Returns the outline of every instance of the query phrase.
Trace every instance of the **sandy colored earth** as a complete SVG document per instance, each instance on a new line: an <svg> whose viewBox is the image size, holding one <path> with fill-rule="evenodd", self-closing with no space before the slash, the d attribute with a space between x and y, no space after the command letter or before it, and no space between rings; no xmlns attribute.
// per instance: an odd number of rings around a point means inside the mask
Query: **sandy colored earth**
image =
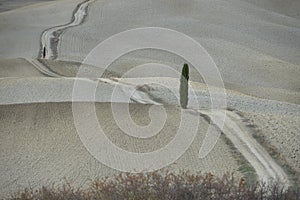
<svg viewBox="0 0 300 200"><path fill-rule="evenodd" d="M155 1L139 1L122 2L117 1L96 1L91 4L86 22L80 26L68 30L62 37L62 43L58 50L59 54L59 59L80 61L100 42L112 35L136 27L155 26L168 28L185 33L203 45L214 60L221 72L223 81L239 85L282 88L295 90L299 84L299 32L299 20L262 9L252 4L240 0L222 1L221 3L201 1L188 1L183 4L178 1L159 2ZM182 62L178 57L158 51L149 50L142 52L133 52L120 58L118 62L120 66L129 62L134 67L136 63L153 61L157 61L175 66L181 66ZM140 8L152 7L153 9L146 12ZM123 10L116 14L115 10ZM215 14L214 10L218 10L218 15ZM102 19L95 17L100 15ZM110 22L116 25L112 27ZM289 79L284 78L285 74Z"/></svg>
<svg viewBox="0 0 300 200"><path fill-rule="evenodd" d="M7 194L14 191L18 188L28 187L28 185L33 187L47 185L53 183L62 183L64 177L76 185L83 186L92 178L96 177L100 178L104 176L108 176L118 172L102 164L90 155L81 142L74 126L71 103L42 103L40 104L12 105L0 106L0 116L1 124L6 124L0 128L1 136L1 163L0 168L1 190L0 194ZM103 130L112 141L119 146L129 151L140 152L151 151L162 147L172 139L176 133L180 116L180 109L173 106L163 106L167 109L168 117L165 125L160 133L155 136L148 139L139 140L125 135L116 124L113 120L109 103L96 103L96 112ZM192 145L183 156L168 168L175 171L182 170L188 170L191 172L212 172L218 175L222 175L225 171L234 171L239 175L237 162L232 156L230 148L220 139L213 150L206 158L202 159L198 158L199 149L209 124L201 117L197 136ZM149 123L148 110L151 105L139 105L133 104L129 106L133 118L139 125L144 125Z"/></svg>
<svg viewBox="0 0 300 200"><path fill-rule="evenodd" d="M129 70L139 65L151 62L168 65L180 72L184 58L159 50L149 49L131 52L122 56L111 64L103 76L75 78L81 62L96 45L114 34L137 27L154 26L172 29L186 34L200 43L208 52L218 67L226 88L227 104L215 111L210 112L211 102L209 93L201 75L190 64L190 88L195 92L189 96L190 100L187 112L191 119L200 118L196 137L189 149L167 169L212 172L219 175L231 170L241 176L241 159L243 164L254 169L258 179L267 181L271 178L277 178L289 186L288 173L283 165L287 165L297 172L294 176L299 176L299 163L300 69L300 37L299 2L295 0L282 1L278 0L246 0L212 1L196 0L191 1L169 0L165 1L141 0L119 1L92 0L82 4L82 0L63 0L44 2L13 9L23 5L12 2L5 8L11 10L0 13L0 121L0 196L5 196L25 187L37 187L54 183L62 183L64 177L78 186L83 186L92 178L112 175L118 172L100 163L87 151L79 137L75 127L71 101L76 101L75 105L92 106L91 102L96 101L96 111L99 122L109 139L124 150L143 153L164 147L177 133L181 111L178 105L178 94L179 80L177 75L162 73L154 76L147 70L120 78ZM133 120L140 125L146 125L150 122L148 112L152 104L166 109L168 120L160 133L147 139L138 139L125 134L116 124L112 116L109 102L116 102L121 111L129 100L131 104L129 109ZM200 144L207 142L204 137L208 127L208 118L217 115L214 121L212 136L217 136L223 133L212 151L203 160L198 157ZM268 146L254 139L254 133L265 139L268 145L275 147L278 155L271 157ZM103 66L93 66L85 65L84 70L89 74L98 74L104 72ZM74 98L73 91L75 80L86 86ZM89 95L89 86L98 85L95 91L95 99ZM40 61L35 58L41 58L43 45L46 45L46 60ZM84 119L91 114L83 109L79 116ZM222 113L228 108L224 127L222 127ZM116 86L120 86L114 98L110 97ZM213 87L212 91L218 95L223 89ZM277 162L276 157L283 157L286 163ZM93 131L94 127L87 127L88 133ZM191 126L184 131L189 135ZM180 46L180 41L171 41ZM240 117L235 113L243 113Z"/></svg>
<svg viewBox="0 0 300 200"><path fill-rule="evenodd" d="M0 62L0 78L4 78L21 77L43 77L39 70L38 70L30 63L24 59L20 58L16 59L1 59Z"/></svg>
<svg viewBox="0 0 300 200"><path fill-rule="evenodd" d="M48 0L0 0L0 12L3 12L16 9L19 8L20 8L30 5L35 4L41 2L50 1Z"/></svg>

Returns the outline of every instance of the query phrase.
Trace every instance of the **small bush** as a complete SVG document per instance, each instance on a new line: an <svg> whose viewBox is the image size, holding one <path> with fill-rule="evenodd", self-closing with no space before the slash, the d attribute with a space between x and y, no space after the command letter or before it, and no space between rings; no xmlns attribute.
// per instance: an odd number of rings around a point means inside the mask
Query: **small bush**
<svg viewBox="0 0 300 200"><path fill-rule="evenodd" d="M139 200L150 199L163 199L182 200L205 199L219 200L224 199L238 199L243 200L264 199L268 200L283 199L300 199L300 189L296 188L284 190L279 184L273 184L272 186L258 183L250 185L247 185L244 179L237 179L232 175L226 174L221 179L216 177L210 173L203 175L195 175L184 172L177 174L169 172L164 173L160 172L155 172L151 173L141 173L137 174L123 173L110 179L108 178L93 181L89 187L85 189L76 189L68 184L60 188L49 188L43 187L37 190L26 190L20 193L11 199L18 199L27 200L40 199L55 200L59 199L80 200L84 200L131 199Z"/></svg>

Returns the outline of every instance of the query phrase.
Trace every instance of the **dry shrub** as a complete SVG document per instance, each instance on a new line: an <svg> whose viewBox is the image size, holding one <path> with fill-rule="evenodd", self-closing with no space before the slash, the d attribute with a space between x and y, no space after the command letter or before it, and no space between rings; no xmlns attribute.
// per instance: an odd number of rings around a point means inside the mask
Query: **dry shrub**
<svg viewBox="0 0 300 200"><path fill-rule="evenodd" d="M37 190L32 190L26 189L10 199L22 199L26 200L41 199L53 200L66 199L71 200L76 199L83 200L110 199L114 200L125 199L139 200L150 199L167 199L178 200L209 199L215 200L232 199L243 200L264 199L268 200L287 199L300 199L300 189L295 187L285 190L280 184L276 183L269 185L259 183L248 185L244 179L237 179L231 174L225 174L222 178L218 178L210 173L203 175L197 174L197 175L184 172L177 174L170 172L160 172L131 174L129 173L122 173L112 178L106 178L99 180L94 180L88 188L84 189L76 189L68 184L58 188L53 187L49 188L43 187Z"/></svg>

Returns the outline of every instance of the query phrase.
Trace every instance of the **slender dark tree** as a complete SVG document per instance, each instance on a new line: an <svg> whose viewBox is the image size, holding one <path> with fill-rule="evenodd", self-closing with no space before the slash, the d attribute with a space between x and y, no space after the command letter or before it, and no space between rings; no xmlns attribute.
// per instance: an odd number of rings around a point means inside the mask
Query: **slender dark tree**
<svg viewBox="0 0 300 200"><path fill-rule="evenodd" d="M189 68L188 64L185 63L183 66L182 71L180 82L180 90L179 88L180 96L180 103L181 107L185 109L187 108L188 100L188 88L189 72Z"/></svg>
<svg viewBox="0 0 300 200"><path fill-rule="evenodd" d="M47 57L46 56L46 47L44 47L43 50L43 58Z"/></svg>

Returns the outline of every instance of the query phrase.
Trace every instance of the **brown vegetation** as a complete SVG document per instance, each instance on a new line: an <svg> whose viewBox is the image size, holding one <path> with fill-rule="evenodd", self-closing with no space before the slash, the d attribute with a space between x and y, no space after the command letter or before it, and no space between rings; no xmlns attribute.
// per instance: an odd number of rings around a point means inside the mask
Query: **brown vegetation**
<svg viewBox="0 0 300 200"><path fill-rule="evenodd" d="M163 173L161 172L154 172L152 173L142 173L136 174L122 173L112 179L108 178L93 181L89 187L85 189L76 189L69 184L67 184L62 187L56 188L53 185L51 188L43 187L37 190L26 189L10 199L22 199L26 200L41 199L53 200L60 199L90 199L138 199L178 199L182 200L203 199L242 199L240 200L265 199L271 200L280 199L300 199L300 192L299 188L291 188L286 190L278 184L273 184L272 186L258 183L249 185L244 179L235 179L234 175L225 174L221 179L216 177L210 173L203 175L193 175L187 172L183 172L179 174L174 174L170 172Z"/></svg>

